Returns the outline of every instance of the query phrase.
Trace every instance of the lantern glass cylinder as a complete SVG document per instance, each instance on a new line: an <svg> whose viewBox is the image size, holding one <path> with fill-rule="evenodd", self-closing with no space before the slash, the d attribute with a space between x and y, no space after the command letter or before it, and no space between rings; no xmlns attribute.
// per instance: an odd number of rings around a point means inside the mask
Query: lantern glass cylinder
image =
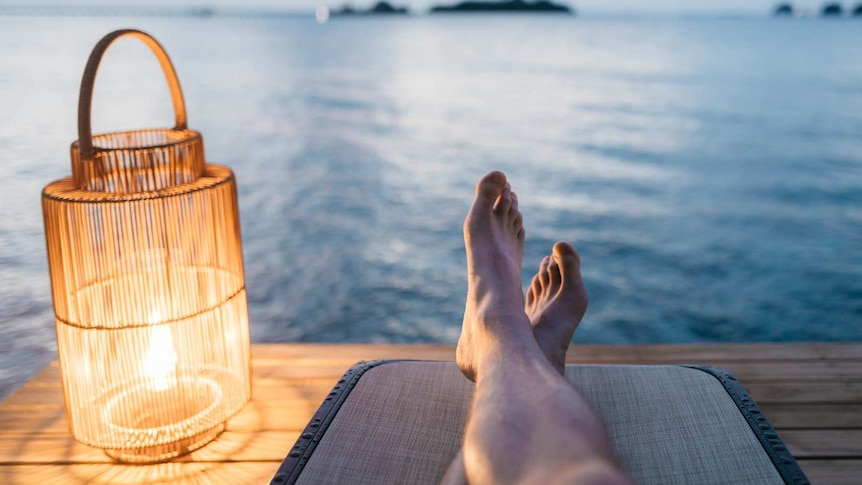
<svg viewBox="0 0 862 485"><path fill-rule="evenodd" d="M72 433L80 442L101 448L117 460L139 463L163 461L201 447L223 431L224 423L250 399L250 346L235 177L227 167L204 163L201 134L187 129L181 91L168 57L154 39L139 31L117 31L104 38L96 47L85 72L79 109L79 140L72 145L72 176L46 186L42 199L61 371L67 415ZM136 131L91 136L89 120L91 90L100 58L113 40L126 35L139 38L149 45L161 63L173 96L177 125L174 129Z"/></svg>

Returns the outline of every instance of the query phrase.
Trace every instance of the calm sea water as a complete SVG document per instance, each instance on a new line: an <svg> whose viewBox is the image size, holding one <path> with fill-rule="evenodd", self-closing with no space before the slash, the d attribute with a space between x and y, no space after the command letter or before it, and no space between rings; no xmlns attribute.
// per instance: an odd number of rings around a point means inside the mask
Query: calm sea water
<svg viewBox="0 0 862 485"><path fill-rule="evenodd" d="M137 27L153 33L170 51L183 83L192 127L203 132L209 159L232 166L238 177L252 334L255 341L456 342L465 292L465 263L460 228L476 178L493 168L507 171L521 201L528 234L524 268L534 268L556 240L571 240L580 251L592 305L575 339L584 342L859 341L862 337L862 66L858 54L862 33L860 21L744 19L604 19L515 16L354 18L318 25L310 18L236 19L46 18L0 17L0 338L0 397L56 355L39 195L45 183L70 174L68 144L76 138L76 92L89 50L102 35L118 27ZM143 47L126 40L108 53L96 87L95 131L171 125L170 104L157 66Z"/></svg>

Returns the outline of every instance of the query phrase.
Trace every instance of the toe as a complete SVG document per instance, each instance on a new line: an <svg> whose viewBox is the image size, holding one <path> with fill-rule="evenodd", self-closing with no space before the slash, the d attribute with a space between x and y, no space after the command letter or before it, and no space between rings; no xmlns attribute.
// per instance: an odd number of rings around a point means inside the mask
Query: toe
<svg viewBox="0 0 862 485"><path fill-rule="evenodd" d="M533 278L530 285L530 290L534 292L537 296L541 291L541 287L540 278L539 274L535 274Z"/></svg>
<svg viewBox="0 0 862 485"><path fill-rule="evenodd" d="M558 288L562 282L562 277L560 267L556 261L556 259L552 259L548 265L548 269L549 279L552 287Z"/></svg>
<svg viewBox="0 0 862 485"><path fill-rule="evenodd" d="M565 242L557 242L553 248L553 257L555 261L560 268L564 276L568 273L578 271L580 266L580 259L578 254L572 246Z"/></svg>
<svg viewBox="0 0 862 485"><path fill-rule="evenodd" d="M499 197L507 185L505 173L494 171L484 176L478 183L476 187L476 203L491 208Z"/></svg>
<svg viewBox="0 0 862 485"><path fill-rule="evenodd" d="M537 276L543 288L548 286L550 282L549 277L548 268L550 261L550 257L546 256L542 260L539 267L539 271Z"/></svg>
<svg viewBox="0 0 862 485"><path fill-rule="evenodd" d="M530 307L533 303L535 298L533 286L530 286L527 291L526 298L526 305Z"/></svg>
<svg viewBox="0 0 862 485"><path fill-rule="evenodd" d="M525 237L526 235L525 230L521 227L518 232L517 236L518 240L522 243L525 241Z"/></svg>

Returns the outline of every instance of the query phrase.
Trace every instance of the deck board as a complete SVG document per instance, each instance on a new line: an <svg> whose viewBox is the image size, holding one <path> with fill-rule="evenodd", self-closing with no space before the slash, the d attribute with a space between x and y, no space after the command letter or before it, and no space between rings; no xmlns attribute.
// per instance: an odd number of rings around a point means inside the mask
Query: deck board
<svg viewBox="0 0 862 485"><path fill-rule="evenodd" d="M839 460L805 459L800 459L799 464L809 479L814 484L845 485L858 485L862 476L862 460L857 459Z"/></svg>
<svg viewBox="0 0 862 485"><path fill-rule="evenodd" d="M23 387L0 404L0 483L139 483L157 480L163 483L266 483L308 420L346 368L359 360L398 359L454 360L454 347L445 345L292 344L253 345L253 400L227 423L227 430L212 444L172 463L141 467L113 464L102 452L74 441L66 429L58 364L54 361ZM813 483L857 483L862 473L862 344L747 344L731 345L572 346L567 360L571 363L592 364L670 364L683 363L712 365L732 371L768 416Z"/></svg>

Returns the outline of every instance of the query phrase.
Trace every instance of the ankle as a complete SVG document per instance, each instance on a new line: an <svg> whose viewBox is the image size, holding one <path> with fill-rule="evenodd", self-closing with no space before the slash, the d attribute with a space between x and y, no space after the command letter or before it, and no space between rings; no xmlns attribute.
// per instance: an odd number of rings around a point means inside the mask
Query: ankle
<svg viewBox="0 0 862 485"><path fill-rule="evenodd" d="M545 365L549 363L547 357L534 338L529 328L524 329L521 325L514 325L511 318L501 320L491 318L476 322L481 331L482 337L475 340L474 354L477 382L479 377L486 377L498 375L517 369L531 368L535 365Z"/></svg>
<svg viewBox="0 0 862 485"><path fill-rule="evenodd" d="M539 326L533 326L533 334L540 347L547 359L555 369L564 375L565 369L567 352L570 345L570 340L561 341L558 335L553 334L547 327Z"/></svg>

